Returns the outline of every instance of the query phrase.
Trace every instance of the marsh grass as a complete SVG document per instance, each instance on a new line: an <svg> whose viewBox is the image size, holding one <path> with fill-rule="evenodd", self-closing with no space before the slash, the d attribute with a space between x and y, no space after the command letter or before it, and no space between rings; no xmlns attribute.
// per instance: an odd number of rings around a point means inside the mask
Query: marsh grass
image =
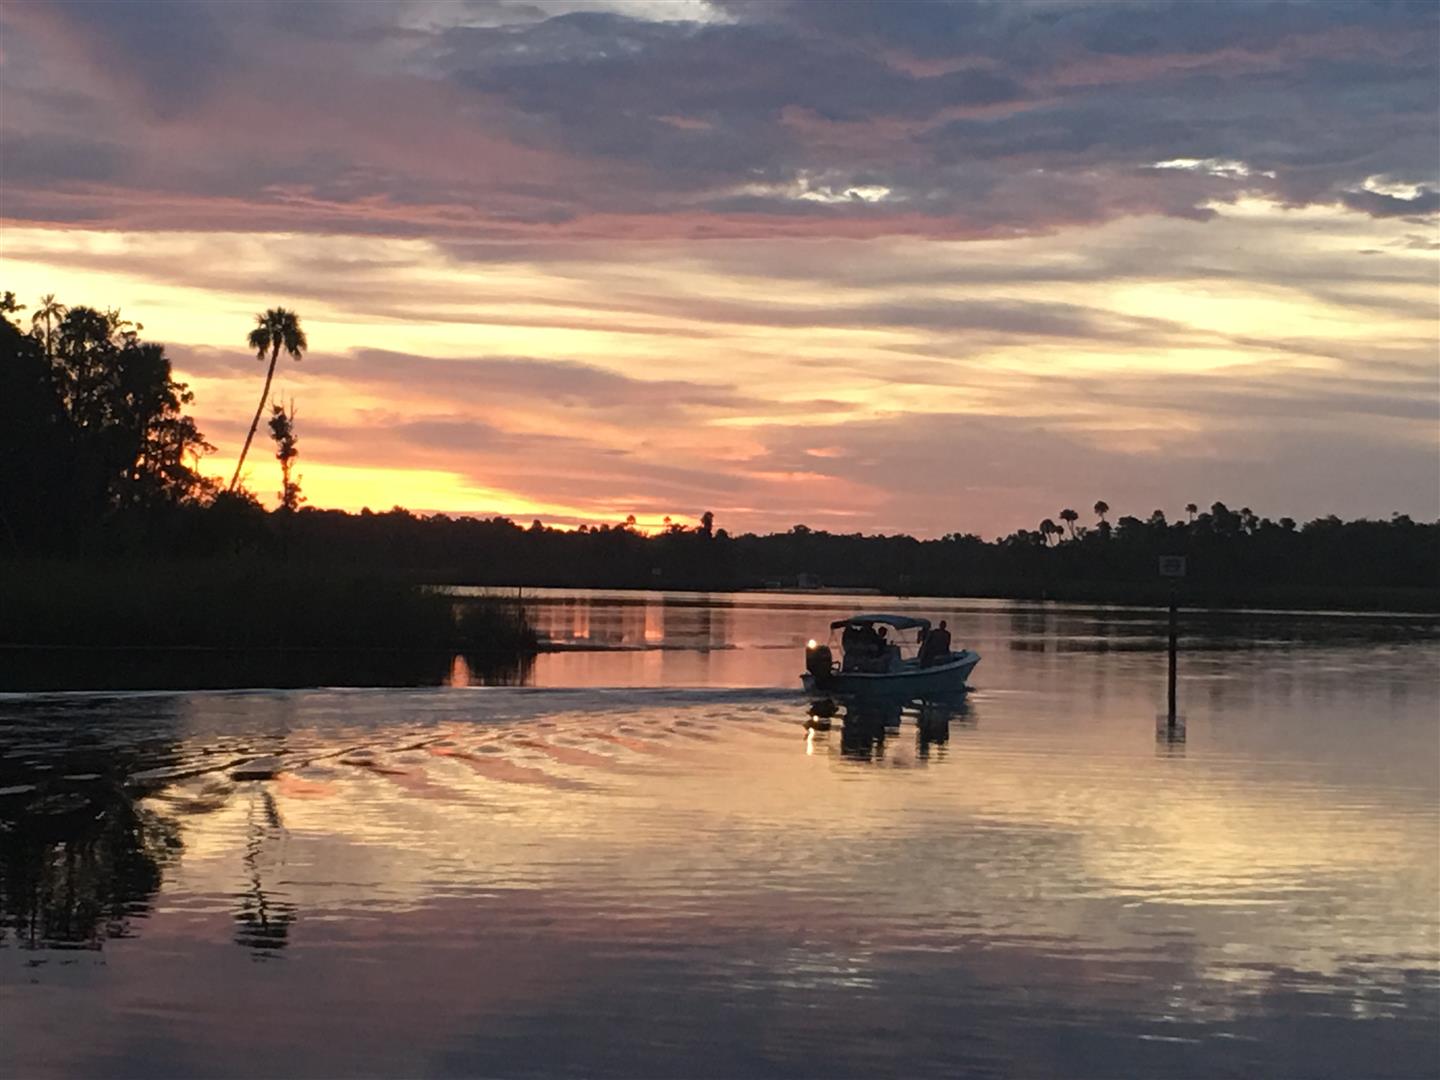
<svg viewBox="0 0 1440 1080"><path fill-rule="evenodd" d="M503 598L479 597L458 599L393 576L308 565L237 561L218 561L81 564L66 562L15 562L0 564L0 644L14 646L285 649L402 649L459 651L480 655L520 655L533 651L536 637L520 604Z"/></svg>

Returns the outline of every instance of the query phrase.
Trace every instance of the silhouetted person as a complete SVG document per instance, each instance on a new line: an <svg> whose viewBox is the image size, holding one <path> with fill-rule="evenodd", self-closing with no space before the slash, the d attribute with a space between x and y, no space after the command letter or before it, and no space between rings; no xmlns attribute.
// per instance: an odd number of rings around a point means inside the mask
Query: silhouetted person
<svg viewBox="0 0 1440 1080"><path fill-rule="evenodd" d="M936 628L931 630L925 637L921 650L920 657L921 665L926 666L943 662L950 658L951 648L951 636L947 628L947 621L942 619Z"/></svg>
<svg viewBox="0 0 1440 1080"><path fill-rule="evenodd" d="M899 647L889 641L887 627L881 626L876 632L876 649L874 665L874 671L885 672L892 670L899 658Z"/></svg>
<svg viewBox="0 0 1440 1080"><path fill-rule="evenodd" d="M847 626L842 635L842 648L844 652L844 671L870 671L885 670L887 644L884 627L877 630L869 625L853 624Z"/></svg>
<svg viewBox="0 0 1440 1080"><path fill-rule="evenodd" d="M842 630L841 643L843 658L843 669L849 671L861 669L868 661L873 652L873 645L869 628L853 624L849 624Z"/></svg>

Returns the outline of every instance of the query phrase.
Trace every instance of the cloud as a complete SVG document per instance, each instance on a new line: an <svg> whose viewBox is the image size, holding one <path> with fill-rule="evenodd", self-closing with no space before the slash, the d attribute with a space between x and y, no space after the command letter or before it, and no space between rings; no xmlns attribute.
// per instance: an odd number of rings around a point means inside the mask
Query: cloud
<svg viewBox="0 0 1440 1080"><path fill-rule="evenodd" d="M1407 378L1253 369L1202 375L1124 373L1091 380L1064 371L1004 378L1003 390L1033 402L1030 413L988 413L981 410L820 415L818 403L788 415L760 396L685 380L640 380L575 362L509 357L433 358L362 349L317 365L312 357L286 376L300 404L303 462L454 473L474 490L507 493L499 502L480 495L450 510L511 513L526 504L550 520L593 521L713 510L746 529L785 528L797 521L841 531L978 532L991 535L1053 517L1062 502L1104 497L1123 514L1218 499L1302 518L1332 511L1383 516L1400 506L1425 519L1440 514L1433 436L1440 412L1418 371ZM181 349L176 358L187 377L240 379L247 402L258 374L254 360L237 354ZM727 434L727 417L761 416L738 440ZM414 503L400 491L391 501Z"/></svg>
<svg viewBox="0 0 1440 1080"><path fill-rule="evenodd" d="M345 360L345 378L359 382L395 382L434 387L448 397L515 396L532 397L563 409L627 410L652 416L706 409L735 409L755 402L727 386L680 380L642 380L578 361L513 357L478 357L442 360L361 348Z"/></svg>
<svg viewBox="0 0 1440 1080"><path fill-rule="evenodd" d="M665 9L586 4L437 9L432 5L34 4L7 6L4 134L25 152L6 182L5 214L20 221L105 223L114 228L239 228L465 239L762 236L1007 236L1046 233L1140 214L1206 220L1217 206L1256 194L1288 205L1342 205L1365 215L1432 215L1437 209L1437 12L1432 6L1354 4L1235 6L1124 4L732 4ZM1366 178L1381 173L1421 188L1411 198L1364 191ZM75 148L108 142L127 149L125 161L79 161ZM1176 160L1233 162L1227 170L1155 169Z"/></svg>
<svg viewBox="0 0 1440 1080"><path fill-rule="evenodd" d="M148 116L167 120L200 107L217 84L216 74L243 62L232 48L232 38L225 32L224 21L236 14L228 6L199 0L178 4L169 0L128 0L123 5L99 0L42 0L6 14L36 41L53 49L55 58L106 87L125 95Z"/></svg>
<svg viewBox="0 0 1440 1080"><path fill-rule="evenodd" d="M1431 215L1440 209L1440 189L1422 186L1413 196L1407 197L1366 190L1342 192L1341 201L1347 206L1379 217Z"/></svg>
<svg viewBox="0 0 1440 1080"><path fill-rule="evenodd" d="M1206 504L1216 498L1238 505L1251 505L1272 516L1316 516L1344 507L1347 515L1385 517L1395 508L1398 491L1425 492L1416 515L1427 520L1440 515L1440 487L1432 440L1397 442L1359 426L1345 431L1303 420L1302 406L1294 423L1267 423L1263 409L1251 409L1221 430L1177 431L1158 452L1150 436L1129 439L1123 431L1101 440L1051 424L1017 422L1014 417L966 414L909 416L851 422L796 431L778 427L761 433L767 448L755 468L780 468L801 459L818 476L811 487L823 492L829 482L857 486L867 494L857 504L877 529L933 535L972 531L984 535L1035 525L1076 501L1105 497L1119 513L1146 516L1157 506L1177 517L1184 502ZM1193 399L1182 385L1174 398L1178 413ZM842 449L819 457L805 453L812 446ZM1232 401L1252 400L1240 393Z"/></svg>
<svg viewBox="0 0 1440 1080"><path fill-rule="evenodd" d="M562 413L571 411L607 417L618 422L677 421L693 413L740 410L762 406L764 400L740 393L729 385L672 379L652 380L635 378L599 366L570 360L498 356L439 358L361 347L342 354L311 354L302 365L290 370L295 380L331 380L342 382L348 393L363 389L410 403L425 401L468 406L523 401L554 413L557 428L563 427ZM251 380L257 366L253 357L233 350L171 347L172 360L191 375Z"/></svg>
<svg viewBox="0 0 1440 1080"><path fill-rule="evenodd" d="M122 178L132 165L135 152L116 143L42 132L16 132L0 134L0 179L5 187L35 183L66 185L78 182L112 182ZM0 201L4 201L4 193L0 190Z"/></svg>

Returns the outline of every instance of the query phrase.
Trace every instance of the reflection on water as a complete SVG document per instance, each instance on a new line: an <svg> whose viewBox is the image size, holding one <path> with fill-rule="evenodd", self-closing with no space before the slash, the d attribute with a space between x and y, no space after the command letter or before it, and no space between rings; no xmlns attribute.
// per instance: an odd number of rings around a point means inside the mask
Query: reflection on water
<svg viewBox="0 0 1440 1080"><path fill-rule="evenodd" d="M182 846L179 823L148 808L138 807L120 791L107 784L97 784L91 792L49 795L22 804L18 812L0 817L0 910L5 922L0 928L0 946L9 938L26 949L99 949L103 940L129 936L134 918L143 918L161 885L163 868L176 857Z"/></svg>
<svg viewBox="0 0 1440 1080"><path fill-rule="evenodd" d="M618 592L526 589L523 602L544 644L540 656L514 661L422 651L360 650L110 649L35 649L0 647L0 691L165 689L455 686L645 687L664 686L796 686L806 639L824 632L836 615L873 607L949 621L955 647L978 647L984 658L978 677L988 682L995 667L1053 667L1061 654L1154 654L1166 646L1166 615L1164 610L1009 601L789 595ZM1286 653L1365 645L1402 648L1418 641L1440 641L1440 616L1187 611L1181 616L1181 651L1189 668L1200 671L1221 664L1235 651Z"/></svg>
<svg viewBox="0 0 1440 1080"><path fill-rule="evenodd" d="M955 648L976 647L984 659L973 680L991 684L997 667L1006 673L1043 667L1053 672L1066 653L1147 658L1166 649L1166 611L1156 609L979 600L740 594L585 592L529 589L525 598L533 623L548 645L526 680L540 686L796 686L806 639L824 634L832 618L858 610L881 609L949 621ZM1186 611L1181 616L1182 671L1209 673L1237 651L1284 654L1353 646L1407 647L1418 641L1440 641L1440 617Z"/></svg>
<svg viewBox="0 0 1440 1080"><path fill-rule="evenodd" d="M955 701L814 706L798 692L798 652L787 639L817 624L815 608L729 609L700 618L692 602L649 614L567 602L568 626L619 626L621 647L542 654L528 677L541 687L0 695L0 1075L712 1075L1415 1076L1430 1073L1440 1048L1439 649L1429 633L1297 630L1294 642L1211 639L1182 659L1183 740L1163 735L1164 655L1118 643L1150 634L1113 625L1150 614L976 610L950 623L984 658L971 693ZM1105 619L1113 649L1078 648ZM623 687L646 671L668 676L646 690Z"/></svg>
<svg viewBox="0 0 1440 1080"><path fill-rule="evenodd" d="M502 660L420 650L235 649L225 648L20 648L0 646L0 691L39 691L73 689L110 690L268 688L300 688L322 686L402 687L448 685L523 686L532 680L534 657Z"/></svg>
<svg viewBox="0 0 1440 1080"><path fill-rule="evenodd" d="M273 876L280 868L272 850L283 843L284 827L273 795L267 790L251 790L247 810L247 825L243 860L248 887L241 893L239 908L236 914L235 941L264 955L285 947L288 942L289 928L295 917L295 905L267 891L263 878L267 872Z"/></svg>
<svg viewBox="0 0 1440 1080"><path fill-rule="evenodd" d="M943 760L943 749L949 738L952 723L973 729L976 721L966 694L962 692L947 698L920 699L876 698L821 699L810 702L805 723L808 754L816 752L817 736L827 736L839 723L840 735L839 745L842 755L855 760L884 761L886 738L898 736L905 721L913 725L916 756L921 764L930 760L932 749L937 751L937 760Z"/></svg>

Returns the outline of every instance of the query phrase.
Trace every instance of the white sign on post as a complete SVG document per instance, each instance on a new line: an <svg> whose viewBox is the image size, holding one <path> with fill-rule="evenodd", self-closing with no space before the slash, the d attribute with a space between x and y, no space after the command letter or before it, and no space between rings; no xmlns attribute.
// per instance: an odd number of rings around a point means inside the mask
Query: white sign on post
<svg viewBox="0 0 1440 1080"><path fill-rule="evenodd" d="M1182 578L1186 576L1186 556L1165 555L1158 558L1158 569L1161 577Z"/></svg>

